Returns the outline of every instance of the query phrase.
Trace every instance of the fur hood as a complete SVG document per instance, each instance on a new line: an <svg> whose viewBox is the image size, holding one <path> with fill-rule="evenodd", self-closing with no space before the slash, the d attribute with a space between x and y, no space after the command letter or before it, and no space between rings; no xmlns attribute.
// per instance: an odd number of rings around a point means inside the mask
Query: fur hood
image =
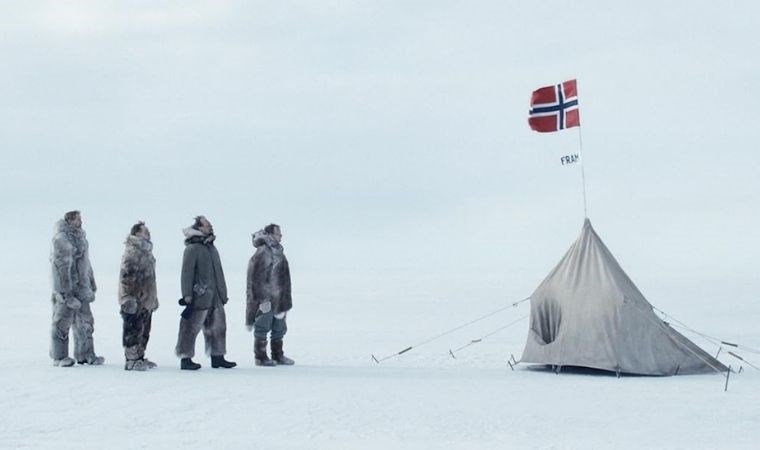
<svg viewBox="0 0 760 450"><path fill-rule="evenodd" d="M54 230L55 234L54 239L58 238L62 235L74 246L77 248L83 248L86 244L86 232L81 228L76 228L71 225L64 219L60 219L54 226Z"/></svg>
<svg viewBox="0 0 760 450"><path fill-rule="evenodd" d="M252 243L254 247L258 249L259 247L266 246L274 250L282 250L282 245L275 240L271 235L267 233L262 229L252 234Z"/></svg>
<svg viewBox="0 0 760 450"><path fill-rule="evenodd" d="M126 249L129 250L130 248L141 252L148 253L152 252L153 246L152 242L150 240L146 239L136 236L129 234L126 239L125 242Z"/></svg>
<svg viewBox="0 0 760 450"><path fill-rule="evenodd" d="M215 241L216 237L214 234L206 235L200 231L192 227L187 227L182 230L183 234L185 237L185 245L188 245L198 243L207 244L205 245L211 244Z"/></svg>

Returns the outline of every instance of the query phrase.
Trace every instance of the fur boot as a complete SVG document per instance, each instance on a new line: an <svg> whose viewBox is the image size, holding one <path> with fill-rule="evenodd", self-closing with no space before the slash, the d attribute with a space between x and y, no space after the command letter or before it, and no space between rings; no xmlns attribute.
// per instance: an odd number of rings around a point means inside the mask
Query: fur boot
<svg viewBox="0 0 760 450"><path fill-rule="evenodd" d="M271 340L271 349L272 359L279 365L293 365L294 361L284 355L283 346L283 342L282 338L277 340Z"/></svg>
<svg viewBox="0 0 760 450"><path fill-rule="evenodd" d="M146 358L143 358L142 360L145 365L146 365L148 369L153 369L157 367L157 364L150 360Z"/></svg>
<svg viewBox="0 0 760 450"><path fill-rule="evenodd" d="M125 364L125 370L130 371L147 371L149 368L145 361L141 359L136 360L127 360Z"/></svg>
<svg viewBox="0 0 760 450"><path fill-rule="evenodd" d="M74 365L75 361L71 358L67 356L61 359L55 359L53 362L54 366L63 367L70 367Z"/></svg>
<svg viewBox="0 0 760 450"><path fill-rule="evenodd" d="M269 367L277 365L273 360L268 357L267 352L267 339L256 339L254 343L255 365L260 366L264 366Z"/></svg>
<svg viewBox="0 0 760 450"><path fill-rule="evenodd" d="M81 365L87 364L92 365L100 365L104 364L105 360L103 356L97 356L93 354L93 355L89 356L84 359L80 360L76 362Z"/></svg>

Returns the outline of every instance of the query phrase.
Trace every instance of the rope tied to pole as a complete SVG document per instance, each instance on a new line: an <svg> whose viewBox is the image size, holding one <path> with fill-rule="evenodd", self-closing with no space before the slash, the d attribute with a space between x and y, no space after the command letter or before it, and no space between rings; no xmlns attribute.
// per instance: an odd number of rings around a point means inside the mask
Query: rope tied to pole
<svg viewBox="0 0 760 450"><path fill-rule="evenodd" d="M486 334L479 338L471 340L470 342L455 349L450 349L449 353L452 357L452 358L456 359L455 354L464 349L470 346L481 342L489 337L498 333L516 324L521 322L530 316L530 314L523 316L518 319L513 321Z"/></svg>
<svg viewBox="0 0 760 450"><path fill-rule="evenodd" d="M652 308L670 320L672 325L700 336L709 342L719 347L718 353L716 355L716 360L724 345L727 346L739 349L751 353L760 354L760 350L740 344L727 341L704 333L690 327L681 321L669 314L656 307L652 306ZM748 362L749 365L752 365Z"/></svg>
<svg viewBox="0 0 760 450"><path fill-rule="evenodd" d="M407 347L402 350L380 358L377 358L373 353L371 356L373 361L378 364L389 359L400 356L405 353L434 341L464 328L501 312L510 308L514 308L530 299L532 297L527 297L483 315L477 318L431 337L415 344Z"/></svg>
<svg viewBox="0 0 760 450"><path fill-rule="evenodd" d="M743 362L757 370L760 371L760 367L757 366L748 361L741 356L733 352L729 351L727 353L737 359Z"/></svg>

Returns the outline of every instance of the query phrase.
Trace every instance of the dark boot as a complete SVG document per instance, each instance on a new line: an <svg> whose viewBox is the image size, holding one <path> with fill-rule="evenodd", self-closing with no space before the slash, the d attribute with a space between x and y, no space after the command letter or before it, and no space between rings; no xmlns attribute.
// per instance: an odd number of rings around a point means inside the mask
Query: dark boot
<svg viewBox="0 0 760 450"><path fill-rule="evenodd" d="M254 343L255 365L260 366L265 366L270 367L276 365L274 361L267 356L267 339L256 339Z"/></svg>
<svg viewBox="0 0 760 450"><path fill-rule="evenodd" d="M200 364L193 362L191 358L182 358L181 361L181 370L197 370L201 368L201 364Z"/></svg>
<svg viewBox="0 0 760 450"><path fill-rule="evenodd" d="M236 366L235 362L225 360L224 355L211 355L211 364L212 368L232 368Z"/></svg>
<svg viewBox="0 0 760 450"><path fill-rule="evenodd" d="M277 340L271 340L271 347L272 359L279 365L293 365L294 361L284 355L283 346L283 339Z"/></svg>

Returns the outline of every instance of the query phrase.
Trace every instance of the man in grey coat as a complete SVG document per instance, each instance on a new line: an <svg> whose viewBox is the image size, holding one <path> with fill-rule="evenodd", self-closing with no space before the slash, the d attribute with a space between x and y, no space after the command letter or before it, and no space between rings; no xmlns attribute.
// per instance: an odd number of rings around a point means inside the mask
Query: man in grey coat
<svg viewBox="0 0 760 450"><path fill-rule="evenodd" d="M249 262L247 276L247 293L246 326L254 331L254 346L255 364L260 366L293 365L294 361L283 354L283 339L287 331L286 314L292 307L291 283L289 265L281 244L282 234L280 227L275 224L271 224L255 233L252 238L256 251ZM267 354L267 337L271 332L271 360Z"/></svg>
<svg viewBox="0 0 760 450"><path fill-rule="evenodd" d="M82 218L79 211L69 211L56 225L52 245L51 257L53 285L53 292L52 296L53 312L50 355L56 366L65 367L73 366L75 362L68 354L69 332L73 325L74 333L74 356L78 364L102 365L105 358L95 355L93 339L94 320L89 303L94 301L97 288L89 258L89 249L86 234L82 228Z"/></svg>
<svg viewBox="0 0 760 450"><path fill-rule="evenodd" d="M149 229L144 222L139 222L133 225L125 242L125 248L121 264L118 298L123 322L123 344L125 351L125 370L143 371L154 368L156 364L144 357L151 328L152 313L159 307L158 302L155 269L155 258L152 252L153 246Z"/></svg>
<svg viewBox="0 0 760 450"><path fill-rule="evenodd" d="M212 368L231 368L236 366L235 362L225 360L226 346L226 320L224 306L228 301L226 284L219 255L214 243L215 237L212 225L204 216L197 216L192 226L183 230L185 237L185 248L182 265L181 284L182 295L181 304L187 305L187 309L180 321L176 354L181 360L181 370L197 370L202 366L192 361L194 354L196 336L203 330L207 354L210 354Z"/></svg>

